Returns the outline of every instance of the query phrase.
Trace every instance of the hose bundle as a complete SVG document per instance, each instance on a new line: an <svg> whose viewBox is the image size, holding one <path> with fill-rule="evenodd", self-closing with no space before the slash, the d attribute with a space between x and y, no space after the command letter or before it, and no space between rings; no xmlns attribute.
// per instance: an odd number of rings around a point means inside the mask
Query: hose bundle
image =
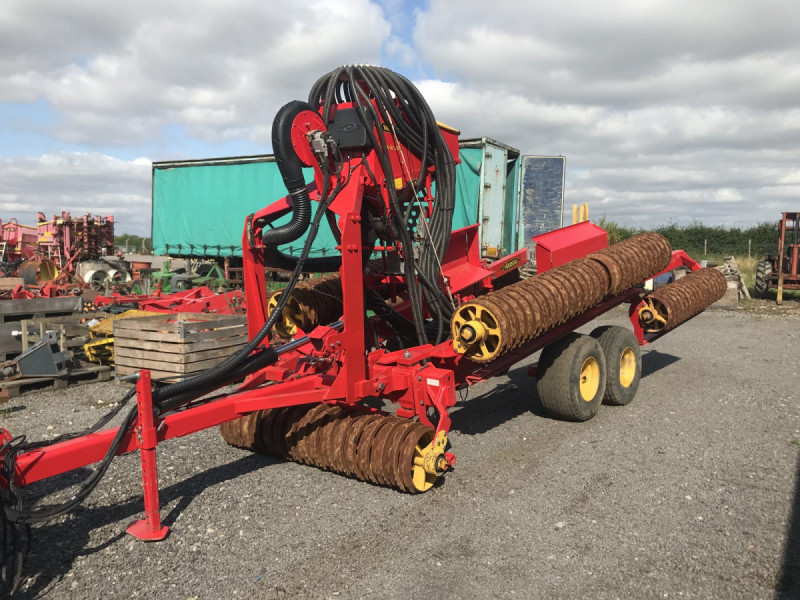
<svg viewBox="0 0 800 600"><path fill-rule="evenodd" d="M429 106L419 91L408 79L388 69L366 65L349 65L335 69L322 77L313 85L307 103L322 113L323 121L328 123L334 106L341 103L353 103L380 163L391 210L387 217L392 225L393 234L403 247L405 272L411 308L419 344L428 343L423 308L423 295L437 323L436 343L440 342L453 309L452 304L439 287L441 264L448 246L455 202L455 164L438 124ZM432 212L428 219L422 214L417 233L420 237L418 251L414 252L413 232L409 226L409 211L425 181L430 166L434 168L435 193ZM411 182L409 170L395 174L390 159L390 146L397 148L402 145L409 149L421 163L419 174ZM403 211L398 191L394 183L399 177L410 185L413 196L407 209ZM385 124L389 131L380 126L373 129L373 123Z"/></svg>

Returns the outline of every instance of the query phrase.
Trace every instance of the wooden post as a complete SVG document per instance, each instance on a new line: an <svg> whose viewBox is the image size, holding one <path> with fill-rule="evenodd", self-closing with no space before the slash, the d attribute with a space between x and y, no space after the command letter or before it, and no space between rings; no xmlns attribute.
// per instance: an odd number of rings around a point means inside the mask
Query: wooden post
<svg viewBox="0 0 800 600"><path fill-rule="evenodd" d="M748 239L748 259L752 258L751 257L751 251L752 239Z"/></svg>
<svg viewBox="0 0 800 600"><path fill-rule="evenodd" d="M707 254L707 239L704 239L704 256L708 255Z"/></svg>

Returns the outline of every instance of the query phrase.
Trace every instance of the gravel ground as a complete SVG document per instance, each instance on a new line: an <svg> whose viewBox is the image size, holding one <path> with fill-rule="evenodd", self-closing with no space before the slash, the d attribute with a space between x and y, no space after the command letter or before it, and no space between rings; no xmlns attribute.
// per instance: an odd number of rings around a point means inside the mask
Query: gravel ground
<svg viewBox="0 0 800 600"><path fill-rule="evenodd" d="M628 407L603 407L595 420L580 424L560 422L544 416L524 365L487 384L476 386L454 411L451 441L459 462L443 483L422 496L411 496L292 463L282 462L225 446L215 429L159 445L162 516L172 530L166 542L146 544L124 535L125 525L142 515L138 455L118 458L87 504L67 518L37 527L26 571L30 577L20 597L204 599L265 598L800 598L799 376L800 318L743 311L708 311L656 343L644 353L644 376L637 399ZM36 439L84 427L94 421L125 389L114 383L99 383L56 392L34 392L12 401L0 424ZM624 313L616 311L595 323L625 323ZM38 491L50 491L74 479L43 484Z"/></svg>

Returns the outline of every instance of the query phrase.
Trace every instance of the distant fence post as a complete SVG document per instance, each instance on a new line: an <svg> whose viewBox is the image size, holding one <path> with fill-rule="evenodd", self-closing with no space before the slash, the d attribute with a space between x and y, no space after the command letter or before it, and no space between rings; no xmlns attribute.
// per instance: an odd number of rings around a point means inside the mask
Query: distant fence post
<svg viewBox="0 0 800 600"><path fill-rule="evenodd" d="M751 251L752 239L748 239L748 259L752 258L751 257Z"/></svg>
<svg viewBox="0 0 800 600"><path fill-rule="evenodd" d="M707 254L707 239L704 239L704 256L708 255Z"/></svg>

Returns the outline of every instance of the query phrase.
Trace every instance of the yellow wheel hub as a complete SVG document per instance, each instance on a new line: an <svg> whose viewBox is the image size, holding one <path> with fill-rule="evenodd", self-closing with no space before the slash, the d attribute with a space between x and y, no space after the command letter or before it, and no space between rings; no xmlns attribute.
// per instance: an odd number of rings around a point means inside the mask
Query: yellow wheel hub
<svg viewBox="0 0 800 600"><path fill-rule="evenodd" d="M281 319L276 323L275 328L280 335L287 338L293 337L297 333L298 323L302 323L303 314L297 302L291 296L282 311ZM268 304L268 308L271 313L277 305L282 292L277 292L270 297Z"/></svg>
<svg viewBox="0 0 800 600"><path fill-rule="evenodd" d="M502 341L502 336L497 321L488 309L478 304L467 303L458 308L452 319L453 346L455 351L468 357L480 360L489 360L496 352Z"/></svg>
<svg viewBox="0 0 800 600"><path fill-rule="evenodd" d="M639 320L644 329L648 331L658 331L664 328L666 324L666 319L665 312L659 304L651 299L647 298L643 307L639 311Z"/></svg>
<svg viewBox="0 0 800 600"><path fill-rule="evenodd" d="M619 380L621 385L626 388L630 386L634 380L636 373L636 361L634 351L628 346L622 353L620 357Z"/></svg>
<svg viewBox="0 0 800 600"><path fill-rule="evenodd" d="M589 402L593 400L598 392L600 380L600 370L598 362L595 358L590 356L585 359L581 368L579 384L581 397L584 401Z"/></svg>
<svg viewBox="0 0 800 600"><path fill-rule="evenodd" d="M447 442L447 437L444 431L440 431L436 437L431 443L424 447L419 445L415 446L412 470L412 477L415 488L420 492L424 492L431 488L439 477L444 474L447 467L447 460L444 453Z"/></svg>

